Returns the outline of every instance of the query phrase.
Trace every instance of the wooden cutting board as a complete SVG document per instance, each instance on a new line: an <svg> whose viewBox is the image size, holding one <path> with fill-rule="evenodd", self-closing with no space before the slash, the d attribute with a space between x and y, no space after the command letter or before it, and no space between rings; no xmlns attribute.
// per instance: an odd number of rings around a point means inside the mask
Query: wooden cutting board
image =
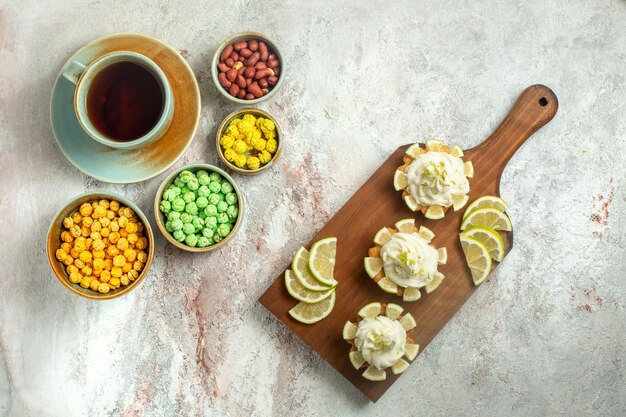
<svg viewBox="0 0 626 417"><path fill-rule="evenodd" d="M402 164L402 157L407 145L396 150L387 160L306 246L308 250L313 242L325 237L335 236L338 240L335 276L339 283L335 308L329 317L313 325L301 324L290 317L287 311L298 303L286 291L282 273L259 299L263 305L372 401L377 401L398 378L389 372L386 381L372 382L365 379L352 366L348 357L350 345L342 339L342 329L347 320L355 321L358 310L367 303L375 301L398 303L413 314L417 322L413 337L420 346L421 352L477 289L474 285L459 242L459 228L463 211L455 212L450 209L443 220L428 220L420 213L411 213L401 198L401 193L394 190L393 177L395 169ZM431 294L423 294L419 301L407 303L400 297L384 293L364 270L363 261L377 231L384 226L393 226L396 221L415 216L417 226L423 225L431 229L436 235L433 243L438 247L446 246L449 255L447 264L438 268L446 276L439 288ZM517 102L501 124L488 139L476 147L465 151L464 161L471 160L475 169L475 176L470 181L470 202L483 195L499 195L500 178L506 164L516 151L531 135L554 117L558 108L558 100L550 89L542 85L533 85L524 90ZM512 249L513 233L503 233L507 253Z"/></svg>

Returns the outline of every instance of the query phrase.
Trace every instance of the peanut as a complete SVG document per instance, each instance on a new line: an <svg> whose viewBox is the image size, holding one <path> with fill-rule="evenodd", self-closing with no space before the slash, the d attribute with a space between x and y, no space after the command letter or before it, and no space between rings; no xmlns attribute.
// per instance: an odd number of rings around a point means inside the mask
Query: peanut
<svg viewBox="0 0 626 417"><path fill-rule="evenodd" d="M260 57L260 53L258 52L254 52L246 61L245 63L247 66L254 65L259 61Z"/></svg>
<svg viewBox="0 0 626 417"><path fill-rule="evenodd" d="M259 49L261 60L265 62L266 61L267 61L269 54L268 49L265 43L263 42L259 42Z"/></svg>
<svg viewBox="0 0 626 417"><path fill-rule="evenodd" d="M246 58L250 57L253 53L254 52L247 48L243 48L239 53L242 57Z"/></svg>
<svg viewBox="0 0 626 417"><path fill-rule="evenodd" d="M247 48L248 44L246 41L242 41L238 42L233 45L233 49L236 51L239 51L244 48Z"/></svg>
<svg viewBox="0 0 626 417"><path fill-rule="evenodd" d="M233 50L233 46L229 44L225 47L220 56L220 61L224 61L225 59L229 57Z"/></svg>
<svg viewBox="0 0 626 417"><path fill-rule="evenodd" d="M228 88L231 86L231 82L227 80L226 74L222 72L222 73L219 74L218 78L220 83L223 87Z"/></svg>
<svg viewBox="0 0 626 417"><path fill-rule="evenodd" d="M226 73L226 78L231 82L235 81L237 77L237 70L233 67L234 68L230 68Z"/></svg>
<svg viewBox="0 0 626 417"><path fill-rule="evenodd" d="M263 96L263 93L257 82L252 82L248 88L248 90L257 98L259 98Z"/></svg>
<svg viewBox="0 0 626 417"><path fill-rule="evenodd" d="M248 42L248 47L252 52L256 52L258 49L259 45L257 41L255 40L251 40L249 41Z"/></svg>

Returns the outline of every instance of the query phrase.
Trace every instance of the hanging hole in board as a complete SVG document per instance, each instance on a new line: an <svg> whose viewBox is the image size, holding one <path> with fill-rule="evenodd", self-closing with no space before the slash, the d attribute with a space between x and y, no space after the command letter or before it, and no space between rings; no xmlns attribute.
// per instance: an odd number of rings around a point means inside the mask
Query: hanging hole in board
<svg viewBox="0 0 626 417"><path fill-rule="evenodd" d="M543 97L539 99L539 102L538 100L540 106L545 107L548 103L548 99L547 101L546 97Z"/></svg>

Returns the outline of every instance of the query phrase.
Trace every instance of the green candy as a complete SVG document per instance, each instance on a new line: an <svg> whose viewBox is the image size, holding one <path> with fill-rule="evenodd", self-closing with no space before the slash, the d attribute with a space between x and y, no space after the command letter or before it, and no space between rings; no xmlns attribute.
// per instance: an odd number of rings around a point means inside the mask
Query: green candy
<svg viewBox="0 0 626 417"><path fill-rule="evenodd" d="M167 213L171 211L171 205L170 201L164 200L162 200L159 207L160 211L164 213Z"/></svg>
<svg viewBox="0 0 626 417"><path fill-rule="evenodd" d="M205 227L207 228L214 229L216 228L218 223L217 218L216 216L210 216L205 219Z"/></svg>
<svg viewBox="0 0 626 417"><path fill-rule="evenodd" d="M236 219L238 216L238 208L235 206L229 206L227 210L226 209L226 213L232 221L236 220Z"/></svg>
<svg viewBox="0 0 626 417"><path fill-rule="evenodd" d="M166 231L170 232L171 234L174 230L172 226L170 221L169 221L165 223L165 227Z"/></svg>
<svg viewBox="0 0 626 417"><path fill-rule="evenodd" d="M226 194L225 199L225 200L229 205L233 205L237 203L238 201L237 195L236 194L231 192L231 193Z"/></svg>
<svg viewBox="0 0 626 417"><path fill-rule="evenodd" d="M173 233L173 235L174 239L180 242L184 241L186 237L186 236L182 230L175 230Z"/></svg>
<svg viewBox="0 0 626 417"><path fill-rule="evenodd" d="M181 212L184 210L185 206L185 202L182 198L178 197L173 201L172 200L171 206L172 210L179 212Z"/></svg>
<svg viewBox="0 0 626 417"><path fill-rule="evenodd" d="M184 223L189 223L192 221L193 217L191 214L185 212L180 215L180 220Z"/></svg>
<svg viewBox="0 0 626 417"><path fill-rule="evenodd" d="M205 170L201 170L203 169L196 171L196 173L195 173L198 178L201 176L207 176L210 174Z"/></svg>
<svg viewBox="0 0 626 417"><path fill-rule="evenodd" d="M205 186L209 184L211 182L210 179L209 175L208 174L206 175L198 175L198 181L201 186Z"/></svg>
<svg viewBox="0 0 626 417"><path fill-rule="evenodd" d="M206 226L203 230L202 228L202 235L207 238L212 238L214 234L214 230L207 227Z"/></svg>
<svg viewBox="0 0 626 417"><path fill-rule="evenodd" d="M194 234L196 230L193 224L191 223L184 223L182 229L182 231L186 234L184 235L189 235Z"/></svg>
<svg viewBox="0 0 626 417"><path fill-rule="evenodd" d="M207 207L209 203L207 198L203 196L201 196L197 198L195 202L198 208L199 209L203 209Z"/></svg>
<svg viewBox="0 0 626 417"><path fill-rule="evenodd" d="M174 180L174 184L178 187L183 187L184 185L185 184L181 181L180 177L178 177Z"/></svg>
<svg viewBox="0 0 626 417"><path fill-rule="evenodd" d="M208 216L213 216L217 215L217 209L216 205L212 204L208 204L204 210L204 213Z"/></svg>
<svg viewBox="0 0 626 417"><path fill-rule="evenodd" d="M188 192L190 192L190 189L185 185L181 187L181 195L183 195Z"/></svg>
<svg viewBox="0 0 626 417"><path fill-rule="evenodd" d="M211 182L208 186L209 190L213 193L218 193L221 191L221 187L220 183L216 182Z"/></svg>
<svg viewBox="0 0 626 417"><path fill-rule="evenodd" d="M198 215L200 218L204 220L207 216L205 212L204 211L200 211Z"/></svg>
<svg viewBox="0 0 626 417"><path fill-rule="evenodd" d="M210 246L214 244L215 242L213 238L208 238L208 246Z"/></svg>
<svg viewBox="0 0 626 417"><path fill-rule="evenodd" d="M202 236L198 238L197 245L199 247L205 247L209 246L209 242L208 238Z"/></svg>
<svg viewBox="0 0 626 417"><path fill-rule="evenodd" d="M198 190L197 193L199 197L208 197L210 194L211 193L209 187L208 187L205 185L201 185Z"/></svg>
<svg viewBox="0 0 626 417"><path fill-rule="evenodd" d="M189 191L183 194L183 199L185 203L190 203L195 201L195 193L191 192L193 191Z"/></svg>
<svg viewBox="0 0 626 417"><path fill-rule="evenodd" d="M197 178L193 177L195 178L191 178L187 183L187 187L191 190L194 191L198 190L198 189L200 185Z"/></svg>
<svg viewBox="0 0 626 417"><path fill-rule="evenodd" d="M168 187L163 193L162 199L168 201L168 202L172 202L176 197L177 196L173 189L169 189Z"/></svg>
<svg viewBox="0 0 626 417"><path fill-rule="evenodd" d="M187 204L186 203L185 209L186 213L192 214L193 215L197 215L198 211L198 207L195 202L191 202Z"/></svg>
<svg viewBox="0 0 626 417"><path fill-rule="evenodd" d="M209 194L208 201L210 205L217 205L218 202L221 201L219 195L214 193L210 195Z"/></svg>
<svg viewBox="0 0 626 417"><path fill-rule="evenodd" d="M168 220L173 220L180 219L181 217L181 213L176 211L170 211L167 215Z"/></svg>
<svg viewBox="0 0 626 417"><path fill-rule="evenodd" d="M180 219L176 219L171 221L171 226L174 231L177 231L182 229L183 227L183 223Z"/></svg>
<svg viewBox="0 0 626 417"><path fill-rule="evenodd" d="M221 201L216 205L218 213L224 213L228 209L228 205L225 201Z"/></svg>
<svg viewBox="0 0 626 417"><path fill-rule="evenodd" d="M219 242L223 239L222 238L219 234L215 234L213 238L212 238L216 244L217 243Z"/></svg>
<svg viewBox="0 0 626 417"><path fill-rule="evenodd" d="M231 225L227 223L223 224L220 224L218 227L218 234L222 237L227 237L231 230Z"/></svg>
<svg viewBox="0 0 626 417"><path fill-rule="evenodd" d="M217 194L219 201L225 201L225 195L220 192L221 193L217 193Z"/></svg>
<svg viewBox="0 0 626 417"><path fill-rule="evenodd" d="M212 172L210 175L211 182L212 181L220 181L221 179L221 175L216 172Z"/></svg>
<svg viewBox="0 0 626 417"><path fill-rule="evenodd" d="M225 194L227 194L233 192L233 186L227 180L223 180L221 184L221 192Z"/></svg>
<svg viewBox="0 0 626 417"><path fill-rule="evenodd" d="M184 240L186 245L191 246L189 247L194 247L197 245L198 241L198 236L194 234L190 234L189 236L188 234Z"/></svg>
<svg viewBox="0 0 626 417"><path fill-rule="evenodd" d="M178 177L184 184L188 183L190 179L195 177L195 176L191 171L187 170L183 170L179 175Z"/></svg>
<svg viewBox="0 0 626 417"><path fill-rule="evenodd" d="M217 218L217 222L220 224L228 223L229 222L229 218L227 214L225 213L218 213Z"/></svg>
<svg viewBox="0 0 626 417"><path fill-rule="evenodd" d="M202 218L198 217L194 217L191 223L194 227L196 231L197 231L201 230L204 226L204 221Z"/></svg>

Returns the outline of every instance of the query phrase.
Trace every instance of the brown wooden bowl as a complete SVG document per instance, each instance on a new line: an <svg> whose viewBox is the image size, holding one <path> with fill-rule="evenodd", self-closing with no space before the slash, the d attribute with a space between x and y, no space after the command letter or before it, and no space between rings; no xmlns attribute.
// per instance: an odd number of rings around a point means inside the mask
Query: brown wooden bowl
<svg viewBox="0 0 626 417"><path fill-rule="evenodd" d="M172 172L161 184L156 194L154 202L154 210L157 226L163 235L170 243L183 250L196 253L201 252L208 252L219 248L226 244L234 235L238 230L242 222L244 214L244 202L243 195L241 191L230 175L221 169L209 164L190 164L182 167ZM219 242L209 246L201 248L188 246L182 242L178 242L165 228L165 217L159 208L163 193L174 181L183 170L187 170L195 173L199 170L214 171L230 182L237 196L239 209L237 220L234 225L231 231L224 239Z"/></svg>
<svg viewBox="0 0 626 417"><path fill-rule="evenodd" d="M106 192L93 192L80 195L75 198L66 204L64 208L59 211L53 219L48 230L47 243L47 257L52 270L58 280L69 290L78 295L89 299L102 300L115 298L127 293L136 288L149 271L153 259L154 251L154 236L149 221L142 211L131 201L117 194ZM101 199L116 200L121 204L130 207L136 214L144 226L145 234L148 240L148 246L146 250L148 254L148 258L139 276L127 286L122 286L105 294L94 291L88 288L83 288L78 285L70 282L64 265L56 259L55 254L61 243L60 236L63 229L62 220L77 211L83 203L90 202Z"/></svg>
<svg viewBox="0 0 626 417"><path fill-rule="evenodd" d="M240 110L235 111L227 116L218 127L216 137L216 145L218 154L223 163L230 169L238 173L245 175L254 175L263 172L272 166L278 158L282 152L283 134L279 124L273 116L262 110L254 108L245 108ZM256 118L261 117L269 119L273 121L276 127L276 133L277 149L272 158L268 163L255 170L240 168L234 164L226 160L220 142L221 138L231 121L242 118L246 114L251 114Z"/></svg>

